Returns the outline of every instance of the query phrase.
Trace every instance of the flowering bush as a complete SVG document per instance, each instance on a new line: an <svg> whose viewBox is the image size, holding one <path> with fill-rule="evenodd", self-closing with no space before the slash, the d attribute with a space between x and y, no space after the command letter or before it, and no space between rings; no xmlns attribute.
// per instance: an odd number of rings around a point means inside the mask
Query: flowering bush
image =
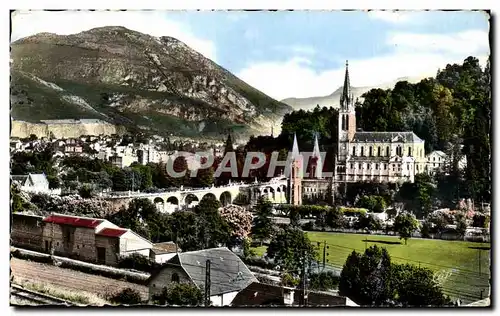
<svg viewBox="0 0 500 316"><path fill-rule="evenodd" d="M31 197L31 201L38 209L34 212L40 215L47 215L51 213L56 213L80 216L83 216L100 218L104 217L112 211L112 205L107 201L96 199L83 199L78 195L70 195L61 197L59 196L52 196L44 194L36 194Z"/></svg>
<svg viewBox="0 0 500 316"><path fill-rule="evenodd" d="M219 209L221 217L228 223L231 228L233 232L233 237L246 238L251 231L252 225L252 214L244 208L240 206L234 205L229 205Z"/></svg>

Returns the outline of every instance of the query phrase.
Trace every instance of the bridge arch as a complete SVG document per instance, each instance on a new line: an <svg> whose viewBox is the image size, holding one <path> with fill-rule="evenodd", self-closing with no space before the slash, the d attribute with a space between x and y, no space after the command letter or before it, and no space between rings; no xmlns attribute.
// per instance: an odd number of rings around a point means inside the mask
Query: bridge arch
<svg viewBox="0 0 500 316"><path fill-rule="evenodd" d="M194 202L198 202L198 204L200 200L195 194L189 193L189 195L188 193L184 199L184 205L186 205L189 209L190 205Z"/></svg>
<svg viewBox="0 0 500 316"><path fill-rule="evenodd" d="M169 197L168 197L166 202L168 203L172 203L171 204L179 206L179 199L175 196L171 196Z"/></svg>
<svg viewBox="0 0 500 316"><path fill-rule="evenodd" d="M209 193L204 194L201 199L201 200L206 199L212 199L217 200L217 198L213 193L209 192Z"/></svg>
<svg viewBox="0 0 500 316"><path fill-rule="evenodd" d="M153 201L153 202L156 207L158 211L163 212L165 207L165 202L163 198L159 197L155 197Z"/></svg>

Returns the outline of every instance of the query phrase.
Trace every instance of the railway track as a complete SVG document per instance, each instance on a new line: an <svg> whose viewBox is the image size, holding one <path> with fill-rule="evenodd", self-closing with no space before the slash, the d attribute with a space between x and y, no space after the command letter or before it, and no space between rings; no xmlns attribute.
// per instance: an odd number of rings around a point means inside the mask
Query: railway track
<svg viewBox="0 0 500 316"><path fill-rule="evenodd" d="M25 304L15 304L18 305L61 305L72 306L75 305L65 300L41 293L29 290L17 285L11 284L11 292L10 290L11 297L24 302L28 302Z"/></svg>

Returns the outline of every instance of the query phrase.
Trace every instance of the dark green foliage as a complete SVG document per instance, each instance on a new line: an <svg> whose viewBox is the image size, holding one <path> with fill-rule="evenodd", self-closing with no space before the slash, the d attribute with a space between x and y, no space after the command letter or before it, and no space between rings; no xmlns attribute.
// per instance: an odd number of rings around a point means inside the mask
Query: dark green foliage
<svg viewBox="0 0 500 316"><path fill-rule="evenodd" d="M203 294L201 290L195 285L190 283L178 283L176 284L172 283L170 287L163 289L162 293L153 297L154 304L161 305L188 306L200 306L204 303L203 300Z"/></svg>
<svg viewBox="0 0 500 316"><path fill-rule="evenodd" d="M297 272L309 266L309 264L315 260L317 253L316 249L312 245L306 233L299 229L289 226L284 229L279 231L272 240L267 249L267 256L274 259L276 264L280 266L282 270L285 270Z"/></svg>
<svg viewBox="0 0 500 316"><path fill-rule="evenodd" d="M110 298L111 302L118 304L131 305L133 305L140 304L142 301L140 293L138 291L131 288L126 288L115 294Z"/></svg>
<svg viewBox="0 0 500 316"><path fill-rule="evenodd" d="M134 253L134 254L120 258L118 262L118 268L138 270L146 272L151 273L154 269L159 267L159 264L152 260L150 258L140 254Z"/></svg>
<svg viewBox="0 0 500 316"><path fill-rule="evenodd" d="M426 268L421 268L417 266L409 264L392 264L392 285L396 301L405 307L421 307L430 306L434 307L439 306L451 306L451 301L443 295L441 287L436 282L432 271Z"/></svg>
<svg viewBox="0 0 500 316"><path fill-rule="evenodd" d="M402 202L406 205L406 209L411 211L419 218L423 218L429 214L432 210L432 206L436 195L436 187L433 179L428 175L423 173L415 175L415 182L413 183L407 182L403 184L398 192L396 199L398 202Z"/></svg>
<svg viewBox="0 0 500 316"><path fill-rule="evenodd" d="M465 235L467 227L466 219L465 215L461 213L457 213L455 217L456 226L456 230L459 235L463 238Z"/></svg>
<svg viewBox="0 0 500 316"><path fill-rule="evenodd" d="M355 228L358 229L365 230L369 232L379 230L383 229L382 228L382 221L376 217L372 214L363 215L360 215L358 220L355 225Z"/></svg>
<svg viewBox="0 0 500 316"><path fill-rule="evenodd" d="M386 203L383 197L381 196L370 195L366 196L366 195L360 198L356 204L356 206L367 209L371 212L378 213L380 213L384 211L386 207Z"/></svg>
<svg viewBox="0 0 500 316"><path fill-rule="evenodd" d="M272 237L274 232L274 227L273 222L271 217L273 216L272 205L270 201L264 198L261 198L256 206L254 210L255 213L254 222L252 229L252 236L253 238L261 241Z"/></svg>
<svg viewBox="0 0 500 316"><path fill-rule="evenodd" d="M325 291L337 289L340 281L340 277L339 277L332 272L322 272L320 273L314 273L309 276L309 289L314 290Z"/></svg>
<svg viewBox="0 0 500 316"><path fill-rule="evenodd" d="M91 198L93 197L94 193L91 187L84 185L79 189L78 193L80 196L81 197L86 199Z"/></svg>
<svg viewBox="0 0 500 316"><path fill-rule="evenodd" d="M339 285L339 294L350 298L360 305L366 305L370 306L377 305L385 305L392 299L391 280L391 262L390 257L386 249L372 246L362 255L354 251L348 257L342 269Z"/></svg>
<svg viewBox="0 0 500 316"><path fill-rule="evenodd" d="M476 212L473 217L473 222L472 226L474 227L487 228L488 226L489 221L489 217L484 214L478 213Z"/></svg>
<svg viewBox="0 0 500 316"><path fill-rule="evenodd" d="M461 65L448 65L437 73L436 79L429 78L423 80L416 84L410 84L406 82L398 82L392 90L373 89L363 95L364 102L357 112L358 126L367 131L412 131L425 141L426 153L435 150L441 150L449 153L449 144L453 144L457 138L463 140L463 154L467 155L467 167L465 171L465 178L467 182L466 190L460 190L461 195L483 201L491 201L491 113L492 109L491 94L490 65L489 60L484 72L480 67L478 59L473 57L467 57Z"/></svg>
<svg viewBox="0 0 500 316"><path fill-rule="evenodd" d="M54 153L51 148L47 147L47 148L40 152L17 152L11 156L11 167L10 174L15 175L26 175L29 173L44 173L48 176L56 176L56 171L53 166L54 161L52 157Z"/></svg>
<svg viewBox="0 0 500 316"><path fill-rule="evenodd" d="M407 241L418 228L418 222L414 216L412 214L408 213L400 213L396 218L394 222L393 229L395 231L399 234L400 238L405 240L405 246L407 243Z"/></svg>

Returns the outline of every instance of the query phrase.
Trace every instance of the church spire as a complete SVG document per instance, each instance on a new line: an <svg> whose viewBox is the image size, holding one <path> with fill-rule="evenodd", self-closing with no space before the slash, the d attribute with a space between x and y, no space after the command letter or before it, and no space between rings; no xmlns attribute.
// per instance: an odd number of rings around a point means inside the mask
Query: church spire
<svg viewBox="0 0 500 316"><path fill-rule="evenodd" d="M296 134L294 134L294 140L292 150L292 157L294 160L300 156Z"/></svg>
<svg viewBox="0 0 500 316"><path fill-rule="evenodd" d="M312 156L315 161L315 167L313 175L314 178L321 178L321 177L323 166L321 159L321 155L319 150L318 133L315 133L314 145L313 152Z"/></svg>
<svg viewBox="0 0 500 316"><path fill-rule="evenodd" d="M350 82L348 66L348 62L346 59L346 66L345 77L343 86L343 90L340 99L341 110L347 111L349 108L353 100L352 101L353 96L351 92Z"/></svg>

